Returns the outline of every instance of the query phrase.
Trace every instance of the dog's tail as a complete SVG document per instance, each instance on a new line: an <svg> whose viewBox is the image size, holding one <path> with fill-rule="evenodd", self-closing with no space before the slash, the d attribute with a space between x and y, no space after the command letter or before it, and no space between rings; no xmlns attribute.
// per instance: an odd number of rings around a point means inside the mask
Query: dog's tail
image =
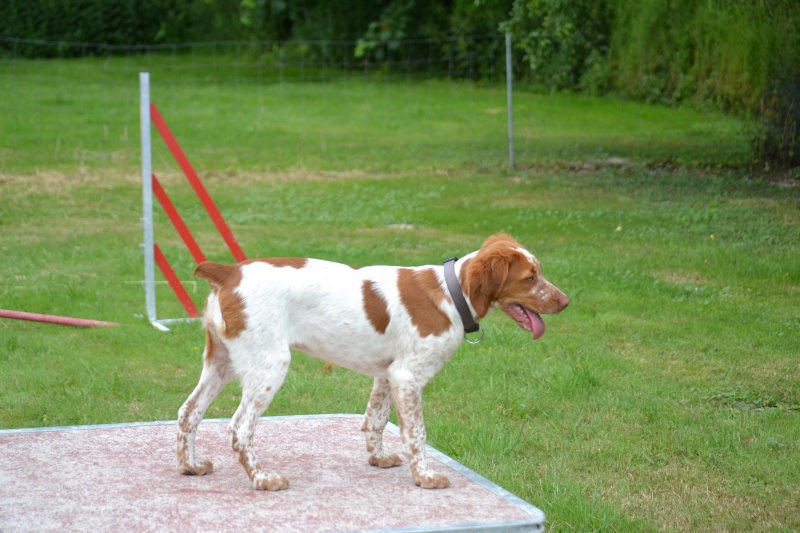
<svg viewBox="0 0 800 533"><path fill-rule="evenodd" d="M207 281L215 292L219 290L224 286L237 286L242 277L239 265L227 265L216 263L209 261L204 261L198 265L193 275L201 278Z"/></svg>

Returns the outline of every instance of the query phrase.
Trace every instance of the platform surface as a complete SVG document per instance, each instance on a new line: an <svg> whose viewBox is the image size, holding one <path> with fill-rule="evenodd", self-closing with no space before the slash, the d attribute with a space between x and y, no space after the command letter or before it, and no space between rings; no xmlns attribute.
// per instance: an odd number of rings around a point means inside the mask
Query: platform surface
<svg viewBox="0 0 800 533"><path fill-rule="evenodd" d="M389 470L368 466L360 415L321 415L311 416L261 418L255 434L255 448L264 467L289 478L290 489L276 492L254 491L229 446L226 420L206 420L199 427L196 446L198 457L214 461L214 473L200 477L179 475L175 466L176 422L167 422L11 430L0 430L0 532L9 533L20 531L258 531L280 532L413 531L542 531L543 512L428 446L430 465L450 477L451 487L441 490L422 490L413 484L407 463ZM385 437L385 449L399 453L402 448L396 425L388 425Z"/></svg>

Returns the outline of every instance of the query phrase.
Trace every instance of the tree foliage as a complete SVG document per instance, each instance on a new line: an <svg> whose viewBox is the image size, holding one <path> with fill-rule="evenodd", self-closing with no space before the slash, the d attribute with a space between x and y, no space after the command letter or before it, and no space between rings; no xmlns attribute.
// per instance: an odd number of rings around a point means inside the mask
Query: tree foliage
<svg viewBox="0 0 800 533"><path fill-rule="evenodd" d="M525 59L530 67L530 75L535 83L549 90L577 89L581 86L584 76L593 71L595 63L607 57L611 19L607 2L591 0L516 0L510 18L502 27L513 35L517 47L523 50ZM606 89L606 83L602 83L601 91Z"/></svg>
<svg viewBox="0 0 800 533"><path fill-rule="evenodd" d="M671 105L689 104L751 114L759 117L760 127L755 139L757 157L783 167L800 165L800 25L800 2L794 0L564 0L515 0L511 14L503 28L511 32L530 69L528 74L535 85L546 90L577 90L593 94L613 92L626 97Z"/></svg>
<svg viewBox="0 0 800 533"><path fill-rule="evenodd" d="M78 0L3 0L0 4L0 36L34 40L74 43L89 43L93 45L125 45L160 44L228 39L237 34L240 28L237 13L240 0ZM20 47L16 53L25 54L27 49ZM60 52L68 53L66 49Z"/></svg>

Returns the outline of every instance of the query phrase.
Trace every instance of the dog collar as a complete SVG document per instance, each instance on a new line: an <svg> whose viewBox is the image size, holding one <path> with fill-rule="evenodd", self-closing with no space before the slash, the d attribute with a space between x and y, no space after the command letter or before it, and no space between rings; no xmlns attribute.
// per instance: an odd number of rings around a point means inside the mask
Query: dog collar
<svg viewBox="0 0 800 533"><path fill-rule="evenodd" d="M465 335L471 333L481 330L480 326L475 322L455 272L455 264L458 259L456 256L444 262L444 276L447 287L455 306L459 313L464 327ZM474 341L466 340L472 344L477 344L480 340Z"/></svg>

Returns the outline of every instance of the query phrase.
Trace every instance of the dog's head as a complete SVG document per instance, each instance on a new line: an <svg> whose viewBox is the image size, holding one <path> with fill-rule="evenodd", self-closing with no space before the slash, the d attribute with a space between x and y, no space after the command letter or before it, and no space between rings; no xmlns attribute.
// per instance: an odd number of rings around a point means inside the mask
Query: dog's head
<svg viewBox="0 0 800 533"><path fill-rule="evenodd" d="M543 276L540 262L528 251L510 236L503 234L498 234L489 238L475 255L466 261L462 275L464 290L480 319L493 307L498 307L517 322L519 326L533 334L534 341L544 335L545 325L539 314L555 314L563 310L570 302L569 298Z"/></svg>

